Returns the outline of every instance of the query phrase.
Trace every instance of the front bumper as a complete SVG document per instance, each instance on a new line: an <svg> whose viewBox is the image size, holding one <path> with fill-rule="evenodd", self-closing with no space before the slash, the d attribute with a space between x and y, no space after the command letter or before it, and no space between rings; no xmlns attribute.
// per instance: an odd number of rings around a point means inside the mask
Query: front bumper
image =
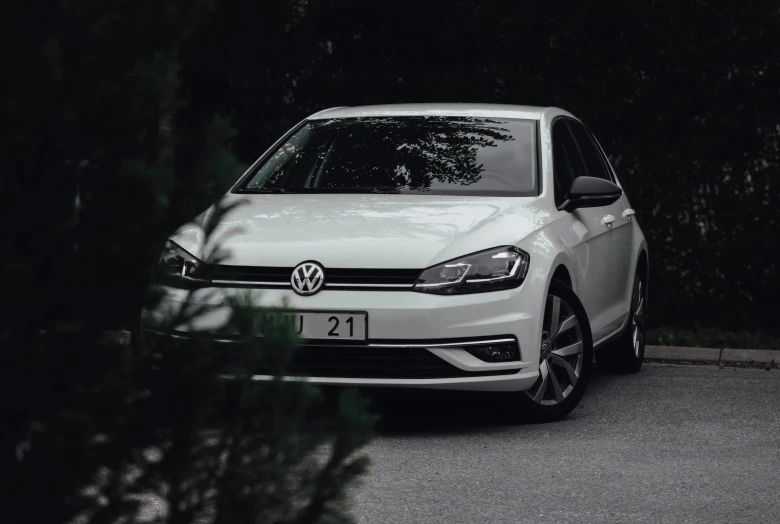
<svg viewBox="0 0 780 524"><path fill-rule="evenodd" d="M541 301L528 300L525 285L517 289L477 294L453 296L428 295L409 291L344 291L326 290L305 298L287 290L261 289L207 288L191 291L164 287L165 297L156 309L143 312L144 327L153 330L162 326L169 316L178 312L187 303L206 309L191 323L175 326L175 336L183 337L215 331L224 325L229 315L229 308L223 305L226 298L239 293L256 305L289 309L336 311L364 311L368 313L369 339L365 344L345 346L360 359L368 358L363 353L377 359L381 352L389 369L410 353L412 360L404 359L403 366L410 371L415 362L421 362L430 367L437 367L428 357L433 356L443 366L450 368L455 376L418 378L409 371L401 378L377 376L376 372L366 372L365 376L356 376L354 371L336 376L317 376L308 372L307 380L318 384L421 388L487 391L518 391L530 388L538 377ZM467 344L507 338L516 339L520 350L520 360L496 363L482 361L465 350ZM323 355L330 355L334 346L311 341L302 347L311 355L320 346ZM255 380L268 380L271 376L255 375ZM230 344L230 339L221 339L222 344Z"/></svg>

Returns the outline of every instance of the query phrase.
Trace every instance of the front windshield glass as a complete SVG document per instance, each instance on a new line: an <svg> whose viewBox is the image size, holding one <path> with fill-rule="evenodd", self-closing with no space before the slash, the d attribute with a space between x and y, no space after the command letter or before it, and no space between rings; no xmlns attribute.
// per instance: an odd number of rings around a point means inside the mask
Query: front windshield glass
<svg viewBox="0 0 780 524"><path fill-rule="evenodd" d="M309 193L368 193L377 192L469 195L534 196L538 194L536 166L536 127L534 121L462 117L416 116L397 117L367 117L309 121L288 138L239 188L238 192Z"/></svg>

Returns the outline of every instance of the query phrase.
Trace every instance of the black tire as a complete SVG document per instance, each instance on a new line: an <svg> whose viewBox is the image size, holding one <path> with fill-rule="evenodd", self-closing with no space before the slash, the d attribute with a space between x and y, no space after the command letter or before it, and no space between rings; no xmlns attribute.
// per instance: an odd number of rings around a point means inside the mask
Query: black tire
<svg viewBox="0 0 780 524"><path fill-rule="evenodd" d="M628 374L637 373L641 368L644 360L645 342L646 288L643 275L639 271L635 274L628 321L624 330L618 338L597 351L596 358L599 367L612 372Z"/></svg>
<svg viewBox="0 0 780 524"><path fill-rule="evenodd" d="M553 280L550 285L546 299L545 313L543 320L543 338L540 353L540 376L532 388L517 394L518 400L521 405L521 415L541 422L558 420L564 417L578 405L586 390L590 378L593 360L592 334L588 318L585 310L574 291L561 281ZM546 330L552 317L551 298L557 297L569 307L578 324L567 328L571 324L566 317L572 316L560 305L558 329L556 333L550 334ZM575 373L578 368L579 372L575 383L571 385L567 368L561 367L559 353L565 357ZM549 374L554 374L548 380L555 383L556 387L550 388L544 384L542 368ZM567 384L568 394L561 400L546 397L557 397L563 385ZM581 353L564 355L565 351L574 347L581 342ZM543 387L547 389L539 395ZM572 335L580 339L571 338ZM566 341L565 337L571 337Z"/></svg>

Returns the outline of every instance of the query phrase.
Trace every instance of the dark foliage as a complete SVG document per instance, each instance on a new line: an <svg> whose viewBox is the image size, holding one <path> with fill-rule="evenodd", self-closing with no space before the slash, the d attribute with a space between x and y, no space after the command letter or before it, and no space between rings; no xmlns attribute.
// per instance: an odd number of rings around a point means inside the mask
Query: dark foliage
<svg viewBox="0 0 780 524"><path fill-rule="evenodd" d="M244 163L253 160L284 131L309 114L326 107L397 102L478 102L561 106L570 110L590 125L610 156L631 198L649 242L651 258L651 325L710 326L778 332L771 307L780 278L774 245L780 233L777 217L780 114L777 103L780 67L774 50L780 42L780 16L776 1L735 2L724 0L689 2L487 2L472 0L413 2L406 1L296 0L266 4L225 0L209 26L203 28L181 53L184 77L198 80L191 83L192 110L216 109L230 113L240 134L234 145Z"/></svg>
<svg viewBox="0 0 780 524"><path fill-rule="evenodd" d="M282 330L262 340L243 340L230 362L220 362L205 344L158 345L159 360L130 359L127 346L102 336L103 330L134 326L143 303L155 297L147 293L152 265L173 228L205 209L243 169L228 147L235 134L228 118L212 109L194 108L180 119L183 103L178 53L197 26L207 20L214 6L207 0L133 0L110 2L88 0L79 2L24 2L3 20L4 49L13 50L3 70L4 148L0 161L3 202L0 259L0 472L0 503L4 522L65 523L81 516L92 523L151 521L183 524L205 519L218 522L342 522L348 519L343 490L365 467L365 460L354 454L369 439L372 420L354 392L341 396L336 408L327 409L317 389L280 380L256 385L248 379L253 369L271 359L275 374L282 375L297 342ZM259 311L244 302L226 304L234 312L225 329L237 330ZM173 328L203 309L193 305L169 320ZM216 380L228 364L233 381ZM147 503L159 499L158 515Z"/></svg>
<svg viewBox="0 0 780 524"><path fill-rule="evenodd" d="M344 520L343 489L365 466L354 454L367 440L371 423L359 399L347 394L329 417L316 390L276 381L256 388L246 378L248 370L273 354L281 372L296 343L282 332L261 346L247 339L232 371L245 379L228 387L211 379L222 364L198 344L170 348L142 373L128 374L124 352L99 337L103 329L132 326L145 297L150 267L171 229L199 213L280 134L308 114L329 106L398 102L488 102L562 106L589 123L611 157L637 211L651 249L651 323L656 325L778 331L773 305L780 278L777 259L780 145L778 40L780 21L775 1L546 2L294 0L267 2L189 0L45 1L16 2L3 19L3 108L5 132L1 157L0 316L2 427L0 454L4 518L12 522L65 522L80 514L91 514L94 522L112 522L120 515L138 519L138 493L160 494L172 509L157 520L186 523L203 516L232 521L333 522ZM245 304L234 303L234 323L256 313Z"/></svg>

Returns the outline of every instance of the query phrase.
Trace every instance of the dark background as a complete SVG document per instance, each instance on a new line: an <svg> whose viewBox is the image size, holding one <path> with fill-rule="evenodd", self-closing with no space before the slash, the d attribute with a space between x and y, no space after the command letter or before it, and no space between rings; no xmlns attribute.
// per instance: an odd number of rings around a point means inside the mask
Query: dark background
<svg viewBox="0 0 780 524"><path fill-rule="evenodd" d="M380 1L317 1L284 3L222 2L215 18L181 53L183 76L190 85L193 115L215 109L230 113L238 132L234 150L245 163L254 160L276 137L306 115L330 106L401 102L481 102L558 106L573 112L594 130L623 181L647 238L651 259L651 326L710 327L777 331L773 301L780 284L774 245L780 235L777 219L778 193L778 138L780 134L780 21L776 2L696 1L580 2Z"/></svg>
<svg viewBox="0 0 780 524"><path fill-rule="evenodd" d="M780 347L775 301L780 284L777 258L780 145L780 11L776 1L694 0L621 2L334 0L12 0L0 18L2 137L0 144L0 459L0 505L8 522L71 522L81 511L93 511L97 524L135 513L138 501L119 473L92 496L81 488L137 462L151 473L146 485L168 501L170 523L190 523L202 508L192 494L219 482L223 521L266 521L282 507L292 515L313 484L288 489L289 464L278 469L265 458L294 455L301 460L327 438L319 421L308 414L317 394L265 392L254 397L262 406L237 398L240 409L213 408L212 366L188 348L153 366L129 366L125 347L103 336L105 329L134 328L150 278L150 268L172 230L204 210L282 133L313 112L332 106L403 102L473 102L562 106L592 127L618 171L648 241L650 253L649 341L720 347ZM198 469L216 464L221 448L206 451L195 436L210 409L231 414L221 428L230 431L254 416L262 431L230 441L247 447L255 459L245 467L227 468L226 477ZM340 404L334 432L341 441L340 465L367 441L372 421L357 401ZM312 522L364 466L356 462L321 478L315 512L286 522ZM141 452L151 445L171 447L157 466ZM270 486L271 502L245 496L245 486ZM263 356L269 348L254 340L247 356ZM292 342L278 345L290 355Z"/></svg>
<svg viewBox="0 0 780 524"><path fill-rule="evenodd" d="M281 0L273 2L182 0L109 2L24 2L4 37L10 53L3 100L9 115L3 182L9 202L4 211L6 258L16 281L31 286L11 315L32 309L49 323L76 318L97 325L127 324L139 305L144 272L169 230L198 213L289 127L314 112L332 106L403 102L475 102L559 106L574 113L593 129L612 161L630 197L648 241L651 261L649 326L780 333L773 304L780 282L776 257L780 120L780 19L777 2L718 0L611 2L491 2L471 0Z"/></svg>

